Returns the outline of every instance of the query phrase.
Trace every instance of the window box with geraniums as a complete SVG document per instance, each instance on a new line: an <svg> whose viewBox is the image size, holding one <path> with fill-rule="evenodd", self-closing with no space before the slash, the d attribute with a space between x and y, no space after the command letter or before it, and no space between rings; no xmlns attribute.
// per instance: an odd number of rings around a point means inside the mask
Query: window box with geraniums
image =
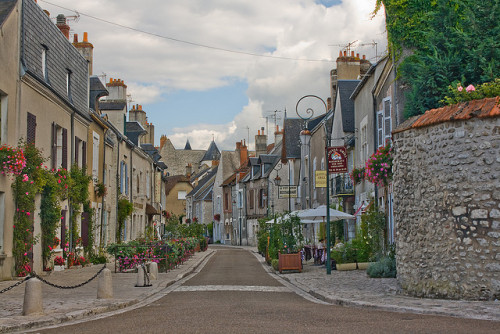
<svg viewBox="0 0 500 334"><path fill-rule="evenodd" d="M393 174L392 171L393 160L391 143L388 141L386 145L379 147L376 153L374 153L366 163L365 170L365 178L369 181L379 186L387 187L392 179Z"/></svg>
<svg viewBox="0 0 500 334"><path fill-rule="evenodd" d="M97 183L95 186L95 192L98 197L104 197L107 193L107 187L102 183Z"/></svg>

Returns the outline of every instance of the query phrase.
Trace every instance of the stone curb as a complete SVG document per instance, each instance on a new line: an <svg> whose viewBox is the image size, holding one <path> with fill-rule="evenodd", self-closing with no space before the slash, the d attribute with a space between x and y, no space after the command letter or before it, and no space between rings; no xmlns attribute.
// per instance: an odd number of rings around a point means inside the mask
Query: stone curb
<svg viewBox="0 0 500 334"><path fill-rule="evenodd" d="M122 301L115 301L110 305L94 307L89 309L79 310L73 311L65 314L47 315L40 315L45 319L31 319L35 316L25 317L20 315L13 317L13 319L26 320L28 322L9 325L10 324L0 325L0 333L7 333L18 332L24 330L30 330L43 327L60 324L71 321L80 320L86 317L121 310L144 301L192 273L204 262L206 258L213 254L215 250L209 248L206 252L200 252L204 255L198 259L193 263L186 266L185 271L177 275L176 278L159 282L157 286L151 290L144 290L147 292L138 298Z"/></svg>

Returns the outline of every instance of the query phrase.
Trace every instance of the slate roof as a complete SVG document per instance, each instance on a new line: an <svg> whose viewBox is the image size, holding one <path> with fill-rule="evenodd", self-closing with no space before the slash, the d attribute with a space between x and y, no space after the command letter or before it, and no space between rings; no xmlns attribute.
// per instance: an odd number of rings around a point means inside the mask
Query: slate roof
<svg viewBox="0 0 500 334"><path fill-rule="evenodd" d="M301 119L291 118L286 118L284 121L284 132L285 142L286 158L300 158L301 153L300 148L300 140L299 136L300 132L304 129L305 125L305 121Z"/></svg>
<svg viewBox="0 0 500 334"><path fill-rule="evenodd" d="M204 178L202 178L198 184L187 196L194 196L202 190L206 188L207 185L211 182L213 183L215 180L215 176L217 172L218 168L217 167L219 166L217 166L211 170Z"/></svg>
<svg viewBox="0 0 500 334"><path fill-rule="evenodd" d="M147 143L143 144L141 144L141 148L149 155L152 157L155 162L159 162L159 161L161 158L161 156L158 151L154 146L154 145Z"/></svg>
<svg viewBox="0 0 500 334"><path fill-rule="evenodd" d="M184 150L192 150L189 140L190 139L187 139L186 144Z"/></svg>
<svg viewBox="0 0 500 334"><path fill-rule="evenodd" d="M15 6L17 2L17 0L3 0L1 1L0 2L0 27L2 26L4 22L10 14Z"/></svg>
<svg viewBox="0 0 500 334"><path fill-rule="evenodd" d="M210 161L219 160L220 158L220 152L216 145L214 141L212 141L208 149L205 153L201 161Z"/></svg>
<svg viewBox="0 0 500 334"><path fill-rule="evenodd" d="M475 117L479 118L498 117L500 116L500 97L487 98L479 100L473 100L426 111L423 115L410 119L401 124L393 133L401 132L411 128L418 128L446 122L456 120L467 120Z"/></svg>
<svg viewBox="0 0 500 334"><path fill-rule="evenodd" d="M342 115L342 124L344 132L354 132L355 128L354 123L354 101L350 99L350 97L360 82L360 80L338 80L337 91L338 89L337 99L341 98L340 99L340 103Z"/></svg>
<svg viewBox="0 0 500 334"><path fill-rule="evenodd" d="M126 106L127 106L125 101L107 101L103 100L105 101L99 101L99 109L102 110L122 110L126 108Z"/></svg>
<svg viewBox="0 0 500 334"><path fill-rule="evenodd" d="M59 99L71 107L84 118L91 120L88 110L88 87L89 69L87 61L62 33L35 1L23 1L21 39L21 62L25 73L31 76L57 95ZM44 48L46 51L46 77L43 72L41 58ZM67 82L68 70L71 78L71 86L70 93L67 92Z"/></svg>
<svg viewBox="0 0 500 334"><path fill-rule="evenodd" d="M97 76L91 76L89 80L90 82L89 103L89 108L95 110L97 110L96 105L97 99L104 96L108 96L109 92L101 81Z"/></svg>

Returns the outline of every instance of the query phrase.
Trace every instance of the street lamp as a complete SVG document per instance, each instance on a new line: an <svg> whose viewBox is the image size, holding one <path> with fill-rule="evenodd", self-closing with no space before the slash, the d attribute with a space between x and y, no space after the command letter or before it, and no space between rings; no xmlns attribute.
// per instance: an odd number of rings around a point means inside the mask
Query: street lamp
<svg viewBox="0 0 500 334"><path fill-rule="evenodd" d="M325 130L325 140L326 174L327 179L326 190L326 226L327 234L326 232L327 242L326 248L327 252L327 261L326 266L327 270L327 274L331 274L331 258L330 249L331 245L330 234L330 223L329 192L329 176L328 155L329 137L326 125L326 117L323 122ZM304 120L308 120L313 117L314 111L310 106L306 110L306 117L300 116L298 109L299 104L303 99L310 98L316 99L322 102L325 109L325 115L329 112L326 104L323 99L315 95L306 95L299 99L296 106L296 112L299 117ZM306 136L306 133L303 134L304 131L310 132L306 129L300 133L302 143L302 135ZM305 136L303 140L306 140Z"/></svg>

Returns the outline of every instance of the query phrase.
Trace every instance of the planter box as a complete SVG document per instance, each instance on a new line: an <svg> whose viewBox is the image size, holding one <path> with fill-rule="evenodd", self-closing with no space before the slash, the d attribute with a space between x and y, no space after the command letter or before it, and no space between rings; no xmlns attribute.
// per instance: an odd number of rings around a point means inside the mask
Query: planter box
<svg viewBox="0 0 500 334"><path fill-rule="evenodd" d="M298 270L300 273L302 270L302 264L301 255L300 253L284 254L279 253L279 261L278 265L279 271L281 274L283 270Z"/></svg>
<svg viewBox="0 0 500 334"><path fill-rule="evenodd" d="M342 271L354 270L358 269L362 270L366 270L368 267L372 262L364 262L360 263L352 263L336 264L336 266L337 270Z"/></svg>
<svg viewBox="0 0 500 334"><path fill-rule="evenodd" d="M63 265L54 265L54 272L61 271L63 271L65 268L65 266Z"/></svg>

